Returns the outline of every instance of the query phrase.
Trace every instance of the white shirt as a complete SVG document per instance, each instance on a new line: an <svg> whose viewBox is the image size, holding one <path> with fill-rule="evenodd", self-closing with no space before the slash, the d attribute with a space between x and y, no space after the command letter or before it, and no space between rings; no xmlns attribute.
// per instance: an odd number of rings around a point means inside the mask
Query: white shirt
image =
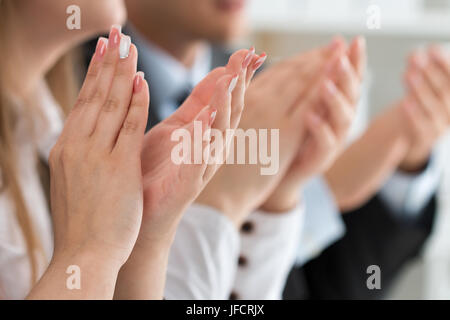
<svg viewBox="0 0 450 320"><path fill-rule="evenodd" d="M62 129L63 123L59 109L46 86L42 85L39 98L36 102L41 109L42 119L37 115L33 116L34 131L24 116L19 117L14 134L17 150L18 179L34 230L44 251L44 260L39 254L39 277L44 272L52 255L53 249L53 243L51 219L47 203L41 184L37 167L36 151L43 157L47 158ZM13 202L6 192L1 192L0 197L0 299L24 299L31 289L31 270L25 241L19 224L17 220ZM26 112L26 108L18 107L20 112Z"/></svg>
<svg viewBox="0 0 450 320"><path fill-rule="evenodd" d="M235 299L280 299L289 272L296 258L297 245L302 224L303 216L303 209L299 207L290 212L279 214L269 214L261 212L253 212L248 220L254 225L253 230L239 232L228 218L221 213L209 207L194 204L187 211L181 220L169 258L165 295L166 299L222 300L229 299L233 294Z"/></svg>

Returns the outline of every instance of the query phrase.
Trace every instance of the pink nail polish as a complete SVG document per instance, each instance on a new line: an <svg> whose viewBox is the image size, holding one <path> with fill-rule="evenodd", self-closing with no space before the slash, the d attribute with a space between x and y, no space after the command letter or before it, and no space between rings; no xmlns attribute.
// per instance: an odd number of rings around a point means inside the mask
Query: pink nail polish
<svg viewBox="0 0 450 320"><path fill-rule="evenodd" d="M119 46L121 37L121 27L118 25L113 25L110 32L109 39L108 47L113 48L115 48Z"/></svg>
<svg viewBox="0 0 450 320"><path fill-rule="evenodd" d="M246 69L249 65L252 60L255 53L255 48L252 46L250 50L244 60L242 66L243 69Z"/></svg>

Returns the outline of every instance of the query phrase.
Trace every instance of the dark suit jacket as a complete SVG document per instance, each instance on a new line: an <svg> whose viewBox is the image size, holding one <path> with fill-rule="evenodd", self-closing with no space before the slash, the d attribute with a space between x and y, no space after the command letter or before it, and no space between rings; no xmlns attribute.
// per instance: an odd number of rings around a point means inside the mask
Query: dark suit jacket
<svg viewBox="0 0 450 320"><path fill-rule="evenodd" d="M398 220L377 196L365 205L344 215L344 220L347 230L345 236L327 249L318 257L310 261L303 268L294 268L291 272L284 293L284 299L380 299L387 293L393 282L406 263L417 256L431 232L436 209L436 198L432 199L420 214L418 219L413 221ZM371 265L378 265L381 270L381 290L368 290L366 283L367 279L370 275L366 273L367 267Z"/></svg>
<svg viewBox="0 0 450 320"><path fill-rule="evenodd" d="M419 219L413 223L395 220L387 207L377 197L375 197L362 207L343 216L348 231L344 238L325 250L322 255L306 264L303 268L294 268L290 275L285 291L285 299L293 299L318 298L322 299L347 298L373 298L380 297L386 290L405 263L417 255L430 233L436 205L434 197L422 212ZM373 264L380 265L382 273L382 291L369 291L366 287L366 267ZM211 68L225 65L230 57L229 51L219 47L213 47L213 59ZM163 119L159 119L156 111L159 106L151 102L149 112L148 130ZM91 43L87 48L86 52L89 59L95 49L95 43ZM138 65L138 70L148 69ZM152 96L152 88L150 84L150 93Z"/></svg>

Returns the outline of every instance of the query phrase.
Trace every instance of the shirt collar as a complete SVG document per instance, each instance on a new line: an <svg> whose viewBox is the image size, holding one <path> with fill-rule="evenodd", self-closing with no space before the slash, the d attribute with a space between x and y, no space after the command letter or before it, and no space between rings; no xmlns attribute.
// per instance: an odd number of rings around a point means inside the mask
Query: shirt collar
<svg viewBox="0 0 450 320"><path fill-rule="evenodd" d="M212 59L212 49L208 46L197 56L192 68L188 69L178 61L156 45L147 40L132 25L128 25L127 30L139 50L139 58L144 71L149 77L151 84L152 99L160 103L165 103L169 101L174 101L182 93L190 88L192 88L206 76L211 69Z"/></svg>

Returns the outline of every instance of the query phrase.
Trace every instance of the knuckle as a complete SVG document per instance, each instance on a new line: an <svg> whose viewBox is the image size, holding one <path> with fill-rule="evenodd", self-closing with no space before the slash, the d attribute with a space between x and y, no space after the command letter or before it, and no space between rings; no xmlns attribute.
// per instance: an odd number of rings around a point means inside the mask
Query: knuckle
<svg viewBox="0 0 450 320"><path fill-rule="evenodd" d="M111 98L107 100L103 106L102 110L106 112L112 112L118 109L120 104L119 100L114 98Z"/></svg>
<svg viewBox="0 0 450 320"><path fill-rule="evenodd" d="M85 83L88 82L95 82L99 73L97 68L92 68L94 69L90 70L89 71L86 75L85 79Z"/></svg>
<svg viewBox="0 0 450 320"><path fill-rule="evenodd" d="M114 57L110 56L106 56L103 62L102 63L102 67L103 69L107 69L115 67L116 61Z"/></svg>
<svg viewBox="0 0 450 320"><path fill-rule="evenodd" d="M133 69L126 66L120 66L120 63L119 65L115 72L115 78L119 78L128 77L133 74Z"/></svg>
<svg viewBox="0 0 450 320"><path fill-rule="evenodd" d="M96 103L102 101L103 101L105 95L103 90L99 88L96 88L94 92L90 98L89 101L89 103Z"/></svg>
<svg viewBox="0 0 450 320"><path fill-rule="evenodd" d="M60 148L59 156L59 160L63 163L71 163L75 158L78 153L77 150L77 148L72 145L74 144L66 144Z"/></svg>
<svg viewBox="0 0 450 320"><path fill-rule="evenodd" d="M123 124L123 125L122 129L125 134L131 134L135 133L139 128L139 124L138 121L131 119L126 119Z"/></svg>

